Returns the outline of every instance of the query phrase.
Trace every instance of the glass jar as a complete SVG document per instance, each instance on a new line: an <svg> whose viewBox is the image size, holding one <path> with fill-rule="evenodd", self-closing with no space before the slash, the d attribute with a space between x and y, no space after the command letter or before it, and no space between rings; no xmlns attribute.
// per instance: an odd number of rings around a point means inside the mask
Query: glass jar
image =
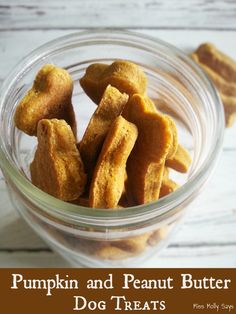
<svg viewBox="0 0 236 314"><path fill-rule="evenodd" d="M214 169L222 145L224 125L224 116L222 104L212 84L200 68L178 49L162 41L147 36L125 31L99 30L72 34L47 43L31 53L16 66L3 83L0 96L1 121L0 126L0 165L5 177L11 199L15 207L32 228L55 250L74 266L84 265L88 267L129 267L142 266L154 256L158 266L158 258L156 254L166 244L175 231L187 207L196 196ZM172 115L178 127L179 142L191 152L193 161L189 172L185 175L172 171L171 175L182 186L174 192L152 203L116 210L94 209L63 202L41 191L30 182L29 165L32 160L37 142L36 138L27 136L15 128L13 120L15 108L30 87L37 72L45 63L53 63L68 70L74 81L73 103L78 123L78 137L81 137L95 106L79 86L79 79L90 64L96 62L109 63L117 59L124 59L136 62L148 76L148 94L154 102L158 99L159 110Z"/></svg>

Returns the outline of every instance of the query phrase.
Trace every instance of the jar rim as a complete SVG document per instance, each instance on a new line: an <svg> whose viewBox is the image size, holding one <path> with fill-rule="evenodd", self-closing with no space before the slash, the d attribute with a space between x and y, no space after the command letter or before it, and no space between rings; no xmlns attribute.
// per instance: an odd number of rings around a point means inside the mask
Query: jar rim
<svg viewBox="0 0 236 314"><path fill-rule="evenodd" d="M0 165L5 173L9 176L27 197L33 202L43 205L43 210L48 215L75 224L83 222L111 226L132 225L132 224L162 216L167 214L173 210L173 203L177 212L177 207L186 202L194 195L196 191L206 180L216 164L222 146L224 130L224 113L220 98L214 86L205 73L183 52L170 44L156 38L138 33L125 30L102 29L74 33L60 37L45 44L34 50L18 63L3 82L0 94L0 109L1 111L8 91L13 87L14 83L25 70L44 56L51 52L57 47L63 47L63 43L72 43L80 40L80 45L96 40L98 42L102 40L123 39L130 40L137 43L143 41L147 42L153 50L161 46L169 52L173 52L188 64L194 69L194 75L199 79L195 73L207 84L209 92L214 101L215 107L216 123L217 127L214 136L214 140L205 159L203 164L189 180L175 191L160 199L147 204L125 208L121 210L95 209L67 203L47 194L36 187L23 175L14 163L9 157L2 136L0 138ZM0 128L2 133L2 122ZM1 121L3 118L1 114Z"/></svg>

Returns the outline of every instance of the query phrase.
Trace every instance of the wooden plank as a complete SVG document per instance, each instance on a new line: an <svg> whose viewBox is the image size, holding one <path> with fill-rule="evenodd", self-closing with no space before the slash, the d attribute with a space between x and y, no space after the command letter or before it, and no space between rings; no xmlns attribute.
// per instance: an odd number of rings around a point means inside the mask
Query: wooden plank
<svg viewBox="0 0 236 314"><path fill-rule="evenodd" d="M15 268L13 267L22 268L26 268L37 267L44 268L69 267L68 263L57 254L53 252L31 252L33 253L25 252L14 252L10 253L4 252L0 252L0 268L6 267L7 268Z"/></svg>
<svg viewBox="0 0 236 314"><path fill-rule="evenodd" d="M71 0L66 2L63 0L57 0L25 1L20 3L16 0L2 0L0 6L0 16L1 18L0 29L40 29L38 28L51 29L59 28L66 29L71 28L75 29L82 28L113 27L139 28L143 27L150 28L184 28L199 29L206 28L210 29L214 28L221 29L236 29L236 18L235 20L236 5L235 1L205 0L199 0L183 1L175 0L171 1L149 0L101 0L97 1L91 0Z"/></svg>
<svg viewBox="0 0 236 314"><path fill-rule="evenodd" d="M142 261L141 267L146 267L146 268L155 267L173 268L190 267L204 268L209 267L236 267L236 257L235 253L236 247L228 246L223 247L216 247L210 250L208 247L198 248L194 247L184 248L173 248L169 247L165 249L160 253L155 255L144 263ZM50 267L56 268L63 267L67 267L70 265L64 259L54 252L27 252L22 251L18 252L9 253L5 252L0 252L0 267L7 267L28 268L41 267L39 268ZM132 265L132 267L140 267L139 265ZM77 267L83 267L82 265L78 264Z"/></svg>

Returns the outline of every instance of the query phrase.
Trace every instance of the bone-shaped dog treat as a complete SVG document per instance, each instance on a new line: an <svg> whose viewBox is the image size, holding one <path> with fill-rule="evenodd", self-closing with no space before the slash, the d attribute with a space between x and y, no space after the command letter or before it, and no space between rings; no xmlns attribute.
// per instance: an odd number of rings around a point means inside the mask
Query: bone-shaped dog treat
<svg viewBox="0 0 236 314"><path fill-rule="evenodd" d="M195 53L193 53L190 55L193 60L200 65L203 70L207 73L210 78L214 83L217 88L219 89L220 93L230 96L235 96L236 98L236 81L234 82L229 82L226 80L219 74L213 70L206 64L203 63L199 61L198 55Z"/></svg>
<svg viewBox="0 0 236 314"><path fill-rule="evenodd" d="M80 152L85 166L86 171L90 177L91 177L99 154L103 143L109 129L112 123L116 117L120 115L124 107L128 100L128 95L120 93L117 89L109 85L106 89L98 106L91 119L89 123L82 139L79 145Z"/></svg>
<svg viewBox="0 0 236 314"><path fill-rule="evenodd" d="M178 131L176 125L174 121L169 115L165 115L165 118L169 121L172 133L172 144L167 156L167 163L173 165L174 169L180 172L187 172L191 163L191 158L186 149L180 145L178 143ZM156 113L160 112L157 109L157 108L153 102L149 97L145 96L145 100L149 110ZM157 107L160 101L159 99L156 101ZM170 181L170 183L174 189L174 183L172 180L172 185Z"/></svg>
<svg viewBox="0 0 236 314"><path fill-rule="evenodd" d="M116 208L120 198L124 187L124 182L126 174L126 162L137 138L138 133L135 125L125 120L122 116L118 116L112 124L105 140L100 154L95 168L90 188L89 199L89 203L91 207L100 208Z"/></svg>
<svg viewBox="0 0 236 314"><path fill-rule="evenodd" d="M231 127L235 121L236 119L236 97L232 97L222 94L221 96L223 104L224 104L225 116L226 125L227 127Z"/></svg>
<svg viewBox="0 0 236 314"><path fill-rule="evenodd" d="M147 244L147 240L148 240L151 234L151 232L146 232L146 233L128 238L123 240L115 241L112 242L112 245L121 249L128 252L132 253L136 253L136 254L140 253L145 250Z"/></svg>
<svg viewBox="0 0 236 314"><path fill-rule="evenodd" d="M179 144L177 150L175 154L172 158L168 158L166 161L165 165L179 172L184 173L188 172L190 166L192 161L191 157L188 152L184 147Z"/></svg>
<svg viewBox="0 0 236 314"><path fill-rule="evenodd" d="M169 122L172 134L172 144L167 156L167 159L171 158L175 158L174 157L177 151L178 147L178 131L174 121L170 116L166 115L165 116L165 117Z"/></svg>
<svg viewBox="0 0 236 314"><path fill-rule="evenodd" d="M99 64L93 64L88 67L84 76L80 79L80 83L86 94L97 104L98 104L102 96L105 89L109 84L117 88L121 92L130 95L137 93L143 94L146 90L147 80L145 75L138 65L128 61L118 60L120 61L114 61L111 65Z"/></svg>
<svg viewBox="0 0 236 314"><path fill-rule="evenodd" d="M167 237L170 228L168 226L164 226L162 227L161 227L154 231L149 238L147 242L150 246L154 246L156 245Z"/></svg>
<svg viewBox="0 0 236 314"><path fill-rule="evenodd" d="M80 84L83 89L85 92L92 100L94 102L97 104L100 102L103 92L101 88L99 88L99 85L102 74L104 71L109 65L100 63L94 63L87 67L85 75L80 79Z"/></svg>
<svg viewBox="0 0 236 314"><path fill-rule="evenodd" d="M96 252L95 250L95 255L99 258L103 259L104 260L122 260L124 259L132 256L132 253L125 251L117 247L115 247L111 245L108 245L101 248L99 248Z"/></svg>
<svg viewBox="0 0 236 314"><path fill-rule="evenodd" d="M134 123L138 128L139 134L138 139L127 163L127 172L128 176L127 191L129 199L136 204L144 204L158 199L161 185L165 162L173 142L173 138L170 124L168 119L164 116L156 112L151 112L149 106L145 100L145 97L135 94L129 100L122 114L129 121Z"/></svg>
<svg viewBox="0 0 236 314"><path fill-rule="evenodd" d="M160 198L165 196L175 191L179 186L178 184L169 178L169 171L167 167L165 167L163 177L162 183L160 191Z"/></svg>
<svg viewBox="0 0 236 314"><path fill-rule="evenodd" d="M71 126L74 133L76 136L76 123L73 108L71 103L71 99L73 88L73 83L72 79L67 71L51 64L47 64L41 68L36 77L33 85L26 95L17 106L14 118L16 127L29 135L37 135L37 125L40 120L45 119L53 119L51 118L64 119Z"/></svg>
<svg viewBox="0 0 236 314"><path fill-rule="evenodd" d="M76 146L76 141L70 126L63 120L51 119L52 120L43 119L38 124L37 134L38 140L38 146L32 163L30 167L32 183L49 194L65 201L75 200L83 193L86 181L83 164L78 150Z"/></svg>
<svg viewBox="0 0 236 314"><path fill-rule="evenodd" d="M177 150L178 146L178 131L176 125L174 121L169 115L165 115L165 117L169 122L171 128L172 134L172 144L167 156L167 160L169 158L173 158ZM144 97L146 104L146 108L151 112L153 112L161 114L158 110L156 106L152 100L146 95ZM158 107L159 100L156 100L156 103Z"/></svg>
<svg viewBox="0 0 236 314"><path fill-rule="evenodd" d="M221 52L213 45L208 43L206 43L199 46L195 53L198 57L198 58L201 63L205 64L221 76L227 81L232 82L236 82L236 62L232 59Z"/></svg>
<svg viewBox="0 0 236 314"><path fill-rule="evenodd" d="M222 76L213 70L206 64L200 62L198 55L194 53L190 55L194 61L200 65L210 78L218 89L221 97L222 102L224 106L226 125L228 127L232 126L232 125L236 118L236 80L233 82L226 81Z"/></svg>
<svg viewBox="0 0 236 314"><path fill-rule="evenodd" d="M117 260L127 258L141 253L145 250L147 246L147 242L152 234L151 232L147 232L143 234L131 237L125 240L113 241L109 244L109 241L106 246L105 244L103 247L98 247L97 250L95 248L95 255L101 258L109 260Z"/></svg>

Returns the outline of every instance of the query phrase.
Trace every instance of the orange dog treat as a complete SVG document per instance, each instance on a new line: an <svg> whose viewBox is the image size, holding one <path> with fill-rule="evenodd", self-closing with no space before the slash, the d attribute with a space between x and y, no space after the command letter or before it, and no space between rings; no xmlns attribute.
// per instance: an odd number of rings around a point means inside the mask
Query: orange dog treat
<svg viewBox="0 0 236 314"><path fill-rule="evenodd" d="M117 88L121 92L130 95L137 93L143 94L146 90L147 80L145 75L138 65L128 61L119 60L114 62L110 65L100 64L93 64L88 67L84 76L80 79L80 83L85 92L95 103L99 103L105 89L109 84Z"/></svg>
<svg viewBox="0 0 236 314"><path fill-rule="evenodd" d="M132 256L133 255L129 252L123 250L117 247L111 246L113 245L109 245L98 249L95 253L96 256L102 259L109 260L121 260Z"/></svg>
<svg viewBox="0 0 236 314"><path fill-rule="evenodd" d="M43 119L38 124L37 134L38 140L38 145L33 162L30 167L32 183L45 192L62 200L67 201L75 200L83 193L86 180L83 164L78 150L77 150L75 138L69 125L63 120L52 119L52 120Z"/></svg>
<svg viewBox="0 0 236 314"><path fill-rule="evenodd" d="M154 246L158 244L161 241L166 238L169 232L169 228L168 226L164 226L154 231L149 238L147 242L150 246Z"/></svg>
<svg viewBox="0 0 236 314"><path fill-rule="evenodd" d="M99 84L102 74L104 71L109 65L105 64L96 63L91 65L86 69L86 72L84 76L80 79L80 84L83 89L85 92L92 100L94 102L97 104L100 100L102 96L103 92L102 93L100 88L99 90Z"/></svg>
<svg viewBox="0 0 236 314"><path fill-rule="evenodd" d="M97 250L95 250L95 255L102 258L110 260L117 260L127 258L141 253L145 250L147 246L147 242L149 239L152 233L151 232L147 232L141 235L131 237L127 239L116 241L114 241L110 243L108 242L106 246L104 243L104 246L100 247L99 246Z"/></svg>
<svg viewBox="0 0 236 314"><path fill-rule="evenodd" d="M195 53L194 52L191 56L194 61L200 65L210 78L218 89L221 97L222 102L224 106L226 125L228 127L232 126L232 125L236 118L236 79L234 82L226 81L224 77L223 77L208 66L208 64L203 64L203 63L199 61L199 56Z"/></svg>
<svg viewBox="0 0 236 314"><path fill-rule="evenodd" d="M220 93L230 96L235 96L236 98L236 81L234 82L229 82L225 80L222 76L210 68L207 64L203 64L203 63L199 61L198 55L196 53L192 53L191 56L192 59L201 66L203 70L207 73L210 78L214 83L217 88L219 89Z"/></svg>
<svg viewBox="0 0 236 314"><path fill-rule="evenodd" d="M198 57L199 61L204 64L205 64L222 77L227 81L232 82L236 82L236 62L232 59L221 52L213 45L208 43L206 43L199 46L195 53Z"/></svg>
<svg viewBox="0 0 236 314"><path fill-rule="evenodd" d="M178 144L178 131L174 121L170 116L166 115L165 114L165 118L168 119L171 128L172 134L172 144L167 156L167 158L172 158L175 154L177 150ZM161 115L153 101L147 96L144 96L145 101L147 106L147 109L151 112L159 113ZM158 107L159 100L156 100L157 105Z"/></svg>
<svg viewBox="0 0 236 314"><path fill-rule="evenodd" d="M79 145L81 155L84 162L85 168L90 178L92 174L99 154L103 143L109 129L112 123L116 117L120 115L124 107L128 100L128 95L120 93L117 89L109 85L106 89L98 106L89 123L82 139Z"/></svg>
<svg viewBox="0 0 236 314"><path fill-rule="evenodd" d="M66 70L60 68L50 64L47 64L41 68L36 77L32 88L28 91L27 95L23 98L17 107L14 118L16 127L29 135L37 135L37 125L40 120L45 119L57 118L66 120L71 126L75 135L76 133L76 123L73 108L71 103L71 99L73 88L73 83L72 79Z"/></svg>
<svg viewBox="0 0 236 314"><path fill-rule="evenodd" d="M191 157L188 152L184 147L179 144L175 155L171 158L167 159L165 165L179 172L184 173L188 172L190 166L192 161Z"/></svg>
<svg viewBox="0 0 236 314"><path fill-rule="evenodd" d="M169 178L169 172L168 168L165 167L163 177L162 183L160 191L160 198L165 196L175 191L179 186L179 185Z"/></svg>
<svg viewBox="0 0 236 314"><path fill-rule="evenodd" d="M135 254L140 253L145 250L147 242L151 234L151 232L146 232L146 233L136 236L131 237L123 240L117 241L112 242L112 245L121 249L128 252L135 253Z"/></svg>
<svg viewBox="0 0 236 314"><path fill-rule="evenodd" d="M137 138L138 133L135 125L127 121L119 115L112 124L104 143L95 168L90 188L89 203L91 207L100 208L116 208L120 198L124 187L124 182L126 174L126 162Z"/></svg>
<svg viewBox="0 0 236 314"><path fill-rule="evenodd" d="M169 122L171 128L172 136L172 144L167 156L168 159L174 157L177 151L178 147L178 131L174 121L170 116L166 115L165 116L165 117Z"/></svg>
<svg viewBox="0 0 236 314"><path fill-rule="evenodd" d="M236 119L236 97L232 97L222 94L221 96L223 104L224 104L225 114L226 125L227 127L231 127L235 121Z"/></svg>
<svg viewBox="0 0 236 314"><path fill-rule="evenodd" d="M139 134L138 139L127 163L127 172L128 176L127 191L129 199L136 204L144 204L158 199L163 175L165 160L171 148L173 140L170 124L168 119L158 113L149 111L149 106L142 95L135 94L129 100L123 112L124 117L129 121L134 123L138 128Z"/></svg>

